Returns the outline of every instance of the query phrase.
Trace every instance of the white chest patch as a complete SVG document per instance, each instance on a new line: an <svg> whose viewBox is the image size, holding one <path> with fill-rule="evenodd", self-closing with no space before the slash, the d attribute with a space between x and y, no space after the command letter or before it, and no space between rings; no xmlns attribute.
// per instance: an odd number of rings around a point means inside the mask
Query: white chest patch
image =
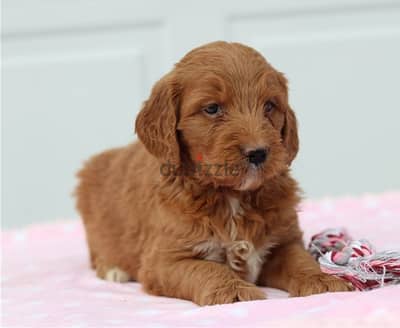
<svg viewBox="0 0 400 328"><path fill-rule="evenodd" d="M228 199L229 204L231 209L231 216L234 217L238 216L239 215L243 215L243 209L242 209L239 201L237 198L229 196Z"/></svg>
<svg viewBox="0 0 400 328"><path fill-rule="evenodd" d="M203 259L227 264L235 271L243 275L246 280L250 282L255 283L257 279L268 252L273 245L269 243L258 249L255 249L252 243L244 240L232 242L226 245L223 245L219 242L215 240L210 240L198 244L192 249L195 255Z"/></svg>
<svg viewBox="0 0 400 328"><path fill-rule="evenodd" d="M227 222L225 227L229 235L231 241L224 243L217 239L211 239L200 243L194 246L192 250L195 256L202 259L223 263L228 265L243 278L250 282L255 283L257 279L266 256L273 245L272 243L268 243L257 249L256 250L252 243L246 240L237 240L238 231L237 228L237 222L243 218L244 212L239 200L235 197L229 196L227 199L231 213L230 218Z"/></svg>
<svg viewBox="0 0 400 328"><path fill-rule="evenodd" d="M231 217L230 220L228 220L226 228L229 233L230 237L232 241L236 240L237 234L237 229L236 222L235 220L240 218L244 213L242 208L238 199L234 197L228 197L228 201L230 206L231 213Z"/></svg>
<svg viewBox="0 0 400 328"><path fill-rule="evenodd" d="M217 262L221 263L225 263L225 252L221 245L221 244L214 240L210 240L198 244L193 247L193 253L197 256L203 259Z"/></svg>

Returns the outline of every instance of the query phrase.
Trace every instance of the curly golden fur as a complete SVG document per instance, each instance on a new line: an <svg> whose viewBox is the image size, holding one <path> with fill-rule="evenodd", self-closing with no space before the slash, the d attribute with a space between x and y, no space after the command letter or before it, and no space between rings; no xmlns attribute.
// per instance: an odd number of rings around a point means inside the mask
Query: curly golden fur
<svg viewBox="0 0 400 328"><path fill-rule="evenodd" d="M304 249L296 211L299 200L297 182L290 176L289 167L298 150L296 118L289 104L286 78L252 48L236 43L214 42L192 50L166 75L156 83L136 120L136 130L140 141L122 148L109 150L91 158L79 173L80 183L77 189L77 207L81 213L86 230L91 262L99 277L120 282L130 280L139 281L148 293L190 300L200 305L218 304L263 299L267 296L257 285L285 289L294 297L329 291L349 291L348 284L321 272L317 263ZM248 159L253 149L263 149L254 164Z"/></svg>

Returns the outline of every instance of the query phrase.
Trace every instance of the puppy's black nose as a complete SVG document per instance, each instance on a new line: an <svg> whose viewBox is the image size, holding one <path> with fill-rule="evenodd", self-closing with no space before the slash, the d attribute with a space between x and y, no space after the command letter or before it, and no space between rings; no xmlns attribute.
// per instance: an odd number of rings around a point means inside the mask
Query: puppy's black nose
<svg viewBox="0 0 400 328"><path fill-rule="evenodd" d="M264 148L256 148L258 149L251 150L247 152L247 157L249 162L257 166L262 164L266 160L267 156L267 150Z"/></svg>

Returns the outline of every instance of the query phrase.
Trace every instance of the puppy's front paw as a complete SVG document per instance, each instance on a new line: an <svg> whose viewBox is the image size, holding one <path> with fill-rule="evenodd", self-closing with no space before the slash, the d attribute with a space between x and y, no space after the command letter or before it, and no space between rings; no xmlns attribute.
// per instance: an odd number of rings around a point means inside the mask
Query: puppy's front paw
<svg viewBox="0 0 400 328"><path fill-rule="evenodd" d="M124 282L128 282L130 279L130 277L128 273L124 271L117 267L114 267L107 270L104 277L105 280L115 282L119 282L123 283Z"/></svg>
<svg viewBox="0 0 400 328"><path fill-rule="evenodd" d="M226 285L217 288L212 290L205 290L203 294L198 303L203 306L208 305L225 304L232 303L240 301L244 301L261 300L266 299L266 295L261 289L257 287L253 284L237 279L226 283Z"/></svg>
<svg viewBox="0 0 400 328"><path fill-rule="evenodd" d="M232 269L236 271L243 272L246 270L247 262L249 258L254 250L254 246L247 241L238 241L233 243L227 248L226 252L227 262Z"/></svg>
<svg viewBox="0 0 400 328"><path fill-rule="evenodd" d="M350 291L354 289L350 283L338 278L324 273L319 273L321 274L317 274L294 278L290 285L289 292L291 296L308 296L314 294L329 292L337 292Z"/></svg>

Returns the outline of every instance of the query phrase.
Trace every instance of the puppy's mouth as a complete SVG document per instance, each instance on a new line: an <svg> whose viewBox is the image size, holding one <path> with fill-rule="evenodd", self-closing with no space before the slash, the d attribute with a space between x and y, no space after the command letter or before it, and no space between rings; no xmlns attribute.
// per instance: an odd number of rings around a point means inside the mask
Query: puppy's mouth
<svg viewBox="0 0 400 328"><path fill-rule="evenodd" d="M254 190L261 186L261 185L263 181L263 176L262 171L261 169L250 164L241 179L239 183L234 189L242 191L250 190Z"/></svg>
<svg viewBox="0 0 400 328"><path fill-rule="evenodd" d="M243 157L236 161L229 162L228 167L233 170L228 170L228 174L218 176L214 176L211 180L215 187L220 186L231 188L234 190L243 191L247 191L254 190L260 187L263 183L265 175L265 168L266 163L259 165L255 165L249 162L247 158Z"/></svg>
<svg viewBox="0 0 400 328"><path fill-rule="evenodd" d="M201 159L202 161L199 160L195 161L195 165L199 165L200 171L195 170L195 176L199 183L203 185L212 184L215 188L222 187L240 191L251 191L260 188L265 181L275 175L274 164L270 159L262 163L253 163L247 158L243 156L239 156L236 158L225 158L223 161L224 165L220 164L208 164L211 163L219 163L217 158L211 159L207 156L203 155Z"/></svg>

